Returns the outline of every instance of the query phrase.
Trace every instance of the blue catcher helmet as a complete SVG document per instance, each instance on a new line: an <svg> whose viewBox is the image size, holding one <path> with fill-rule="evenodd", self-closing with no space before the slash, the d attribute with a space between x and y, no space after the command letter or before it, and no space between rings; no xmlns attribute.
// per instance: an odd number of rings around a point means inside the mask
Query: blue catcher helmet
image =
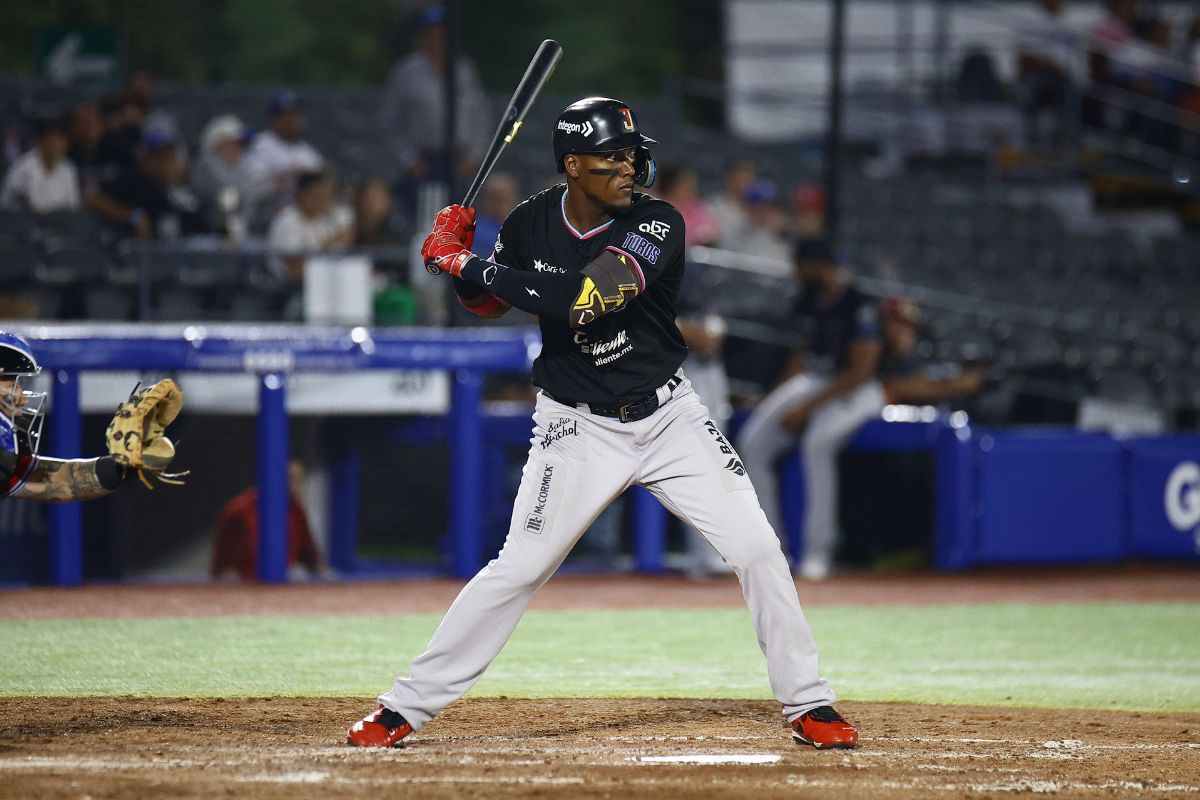
<svg viewBox="0 0 1200 800"><path fill-rule="evenodd" d="M45 393L25 390L21 385L21 378L32 378L42 371L28 343L21 337L11 332L0 330L0 447L11 452L26 452L36 454L43 422Z"/></svg>

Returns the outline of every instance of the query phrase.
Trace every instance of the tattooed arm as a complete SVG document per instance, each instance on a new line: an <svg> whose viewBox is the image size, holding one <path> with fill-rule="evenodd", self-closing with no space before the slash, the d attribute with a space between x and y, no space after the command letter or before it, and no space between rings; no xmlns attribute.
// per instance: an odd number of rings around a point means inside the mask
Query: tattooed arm
<svg viewBox="0 0 1200 800"><path fill-rule="evenodd" d="M107 457L100 458L68 460L36 457L25 481L9 496L49 502L80 501L92 500L110 494L127 478L126 470Z"/></svg>

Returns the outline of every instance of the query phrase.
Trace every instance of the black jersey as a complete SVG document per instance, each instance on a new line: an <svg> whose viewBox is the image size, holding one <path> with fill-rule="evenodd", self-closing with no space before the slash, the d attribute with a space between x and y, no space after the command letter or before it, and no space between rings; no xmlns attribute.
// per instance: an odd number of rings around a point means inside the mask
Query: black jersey
<svg viewBox="0 0 1200 800"><path fill-rule="evenodd" d="M537 194L515 208L502 225L491 260L515 270L535 271L578 286L582 269L607 249L634 261L645 289L625 306L575 330L565 322L539 316L543 347L533 366L533 383L557 398L580 402L626 404L643 398L667 382L685 359L688 350L675 322L677 297L684 273L684 223L681 214L669 203L635 192L630 212L587 232L578 231L568 222L565 211L565 185L557 185Z"/></svg>
<svg viewBox="0 0 1200 800"><path fill-rule="evenodd" d="M846 285L836 297L829 301L820 290L803 291L797 299L794 309L796 322L805 339L807 349L806 368L821 372L831 372L845 368L848 363L850 346L854 341L878 339L880 331L879 311L875 303L852 285Z"/></svg>

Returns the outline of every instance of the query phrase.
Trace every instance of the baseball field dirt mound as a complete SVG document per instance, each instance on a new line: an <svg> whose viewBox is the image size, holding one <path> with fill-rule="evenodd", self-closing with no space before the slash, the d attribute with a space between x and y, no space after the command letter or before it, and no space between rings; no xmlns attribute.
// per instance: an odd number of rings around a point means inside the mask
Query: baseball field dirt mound
<svg viewBox="0 0 1200 800"><path fill-rule="evenodd" d="M622 699L467 699L451 706L400 750L358 750L344 746L345 729L371 706L365 698L164 699L140 698L0 698L0 795L17 798L105 798L218 797L313 798L378 796L381 791L412 798L628 798L961 797L1005 797L1042 793L1058 798L1200 796L1200 715L863 703L841 703L841 710L860 727L862 742L856 751L821 752L793 744L774 703L753 701Z"/></svg>

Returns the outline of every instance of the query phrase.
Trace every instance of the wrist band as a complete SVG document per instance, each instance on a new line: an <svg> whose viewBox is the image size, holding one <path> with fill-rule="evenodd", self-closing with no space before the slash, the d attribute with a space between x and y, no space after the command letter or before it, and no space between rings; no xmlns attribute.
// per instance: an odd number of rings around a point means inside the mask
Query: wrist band
<svg viewBox="0 0 1200 800"><path fill-rule="evenodd" d="M94 469L97 478L101 486L108 491L113 491L125 482L131 475L131 471L115 462L111 456L105 456L96 460Z"/></svg>

